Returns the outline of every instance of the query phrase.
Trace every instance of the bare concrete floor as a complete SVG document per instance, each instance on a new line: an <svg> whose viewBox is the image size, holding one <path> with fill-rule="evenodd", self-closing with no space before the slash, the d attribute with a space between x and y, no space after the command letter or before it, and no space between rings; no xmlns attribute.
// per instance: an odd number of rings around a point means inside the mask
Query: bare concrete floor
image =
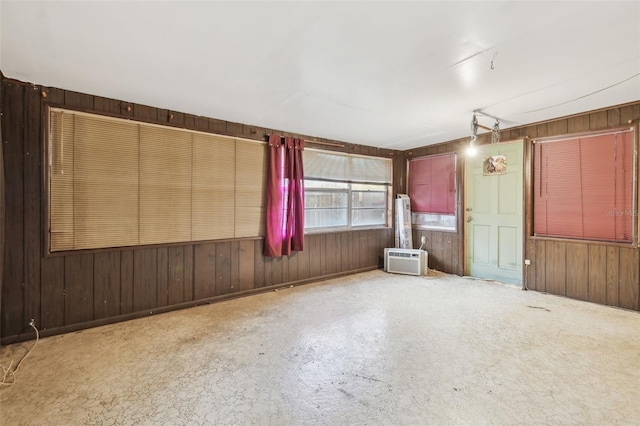
<svg viewBox="0 0 640 426"><path fill-rule="evenodd" d="M44 339L18 371L16 384L0 389L1 424L6 425L87 425L312 424L640 424L640 314L539 293L500 284L445 275L424 277L398 276L376 271ZM21 356L33 341L2 348L2 366Z"/></svg>

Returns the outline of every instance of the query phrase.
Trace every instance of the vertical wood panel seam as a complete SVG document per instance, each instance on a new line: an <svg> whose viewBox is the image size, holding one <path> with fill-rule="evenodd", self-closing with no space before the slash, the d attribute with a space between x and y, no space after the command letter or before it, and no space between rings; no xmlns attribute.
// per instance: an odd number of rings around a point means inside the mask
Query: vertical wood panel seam
<svg viewBox="0 0 640 426"><path fill-rule="evenodd" d="M22 275L21 279L22 305L22 322L21 326L26 325L27 321L25 316L27 315L25 310L26 302L26 285L25 287L27 270L26 259L27 259L26 252L27 247L26 242L26 221L24 221L26 209L25 185L26 179L26 156L24 156L25 144L25 125L27 118L27 113L26 96L27 86L25 86L21 92L22 101L21 102L23 111L22 112L21 134L20 139L22 146L23 157L22 166L22 199L22 213L23 217L22 224ZM4 273L1 270L0 273Z"/></svg>
<svg viewBox="0 0 640 426"><path fill-rule="evenodd" d="M564 291L563 295L566 296L567 294L567 269L568 271L567 264L567 243L563 243L564 258L565 264L564 271Z"/></svg>
<svg viewBox="0 0 640 426"><path fill-rule="evenodd" d="M194 163L194 158L195 154L194 145L193 141L194 137L193 133L190 133L191 149L191 171L190 178L191 176L190 187L190 191L193 187ZM190 198L190 206L191 210L190 219L191 220L190 233L191 241L193 241L193 226L194 210L193 191Z"/></svg>
<svg viewBox="0 0 640 426"><path fill-rule="evenodd" d="M591 282L590 275L590 263L591 265L590 259L591 255L590 257L591 244L586 244L586 299L584 299L588 301L591 300L591 289L590 280ZM605 301L606 299L606 281L605 283ZM566 271L569 268L565 268Z"/></svg>
<svg viewBox="0 0 640 426"><path fill-rule="evenodd" d="M92 320L96 320L96 262L97 254L91 254L92 262L92 269L91 273L92 281L91 285L92 291L91 303L92 303L91 315Z"/></svg>
<svg viewBox="0 0 640 426"><path fill-rule="evenodd" d="M616 255L617 264L617 268L618 272L617 277L617 299L616 306L621 307L621 296L620 298L621 282L622 274L620 273L621 271L621 251L618 247L617 252L617 257Z"/></svg>
<svg viewBox="0 0 640 426"><path fill-rule="evenodd" d="M605 291L605 305L608 305L610 301L609 300L609 284L608 280L609 274L608 263L608 252L609 252L606 247L605 249L604 264L604 277L605 283L604 281Z"/></svg>
<svg viewBox="0 0 640 426"><path fill-rule="evenodd" d="M118 270L119 286L119 293L118 308L118 312L121 316L123 313L123 308L122 310L123 300L123 281L122 277L123 271L123 261L122 261L124 251L120 251L118 252L119 264Z"/></svg>
<svg viewBox="0 0 640 426"><path fill-rule="evenodd" d="M63 256L62 269L63 284L62 317L62 324L67 326L67 313L65 308L67 301L67 276L66 272L67 268L67 256Z"/></svg>

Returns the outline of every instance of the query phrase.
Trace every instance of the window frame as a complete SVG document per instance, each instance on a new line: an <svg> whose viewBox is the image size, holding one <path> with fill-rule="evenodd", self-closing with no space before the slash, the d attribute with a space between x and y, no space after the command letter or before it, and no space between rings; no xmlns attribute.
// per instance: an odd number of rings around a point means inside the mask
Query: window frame
<svg viewBox="0 0 640 426"><path fill-rule="evenodd" d="M640 166L639 162L640 156L638 151L640 143L639 126L635 125L560 135L532 139L531 144L530 167L530 194L529 199L531 215L529 221L529 227L530 231L528 237L533 240L589 244L595 244L603 246L634 248L640 247L640 214L639 207L640 193L639 176ZM632 155L631 162L632 166L631 207L631 242L616 241L587 238L566 237L535 234L535 193L536 189L535 182L535 163L536 159L535 152L535 144L559 142L578 138L595 137L625 131L632 131L631 143Z"/></svg>
<svg viewBox="0 0 640 426"><path fill-rule="evenodd" d="M43 239L42 251L44 257L53 257L135 249L143 249L151 247L165 247L184 246L210 242L220 242L244 240L258 240L264 238L264 211L266 207L264 186L261 192L262 207L263 213L260 213L259 222L256 226L258 230L258 235L252 236L241 236L201 239L192 238L188 240L154 243L142 243L130 245L118 245L87 248L77 248L52 250L51 215L52 202L51 191L51 178L53 171L52 126L51 122L52 112L60 111L83 116L93 116L99 119L121 121L140 126L147 126L209 137L227 139L236 143L253 144L264 147L263 168L267 167L266 160L267 156L266 149L267 144L263 141L203 131L187 127L149 121L138 117L126 116L100 111L71 107L63 104L45 103L41 113L42 124L41 181L41 195L43 202L42 229ZM242 191L247 183L244 178L238 179L237 166L234 170L234 206L238 202L238 191ZM238 213L237 208L234 212L234 231L238 224ZM261 184L266 185L266 173ZM255 180L251 180L253 187ZM238 148L236 144L236 153Z"/></svg>
<svg viewBox="0 0 640 426"><path fill-rule="evenodd" d="M358 154L315 148L306 148L303 154L303 159L305 163L305 194L314 192L345 193L347 197L347 219L345 225L335 226L323 226L308 228L305 220L305 234L333 232L351 230L391 228L392 216L393 161L389 157ZM383 224L353 225L353 194L359 190L353 188L358 185L375 185L385 188L385 219ZM307 181L344 184L347 188L337 188L307 187ZM305 213L307 207L305 202ZM371 163L366 163L367 159Z"/></svg>
<svg viewBox="0 0 640 426"><path fill-rule="evenodd" d="M444 153L432 154L407 159L407 174L406 178L407 186L407 196L412 197L409 193L410 188L409 181L411 161L432 158L451 156L453 157L453 171L454 175L453 182L455 188L454 199L454 214L452 215L441 213L417 212L411 210L411 224L413 229L443 232L454 233L458 233L459 223L459 210L458 212L459 202L458 200L460 187L459 183L458 168L459 164L458 153L454 152L448 152ZM413 220L418 214L427 218L438 216L444 216L451 219L453 226L448 226L443 224L433 225L417 223ZM439 223L443 223L442 218L438 218Z"/></svg>
<svg viewBox="0 0 640 426"><path fill-rule="evenodd" d="M307 193L319 192L322 193L345 193L347 196L347 223L343 226L324 226L307 228L307 223L305 219L305 234L310 233L308 234L336 231L370 229L388 228L390 219L390 206L391 184L371 183L351 182L339 180L317 179L312 178L308 179L305 178L305 198ZM384 224L353 225L352 214L354 210L374 210L374 208L368 208L354 209L352 196L354 192L369 192L352 189L354 185L361 185L359 184L370 185L377 185L385 188L385 220ZM345 188L307 188L306 181L323 182L328 182L343 183L348 186ZM382 191L370 191L373 192L382 193ZM307 207L305 201L305 213Z"/></svg>

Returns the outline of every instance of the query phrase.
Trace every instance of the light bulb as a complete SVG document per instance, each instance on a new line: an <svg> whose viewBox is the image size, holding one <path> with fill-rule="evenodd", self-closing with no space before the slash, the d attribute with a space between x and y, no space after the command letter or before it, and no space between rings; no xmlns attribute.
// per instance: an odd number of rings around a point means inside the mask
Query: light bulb
<svg viewBox="0 0 640 426"><path fill-rule="evenodd" d="M467 156L475 156L477 153L477 149L473 143L471 143L467 149L466 152Z"/></svg>

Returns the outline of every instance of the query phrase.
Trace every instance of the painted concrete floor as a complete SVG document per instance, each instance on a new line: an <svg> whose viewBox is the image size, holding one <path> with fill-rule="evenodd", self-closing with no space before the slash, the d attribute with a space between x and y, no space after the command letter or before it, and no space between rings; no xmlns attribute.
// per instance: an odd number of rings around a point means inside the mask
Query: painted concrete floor
<svg viewBox="0 0 640 426"><path fill-rule="evenodd" d="M438 274L426 277L399 276L376 271L336 279L43 339L18 371L16 384L0 389L1 425L155 425L254 424L277 425L320 424L324 425L495 424L640 424L640 314L538 293L496 283ZM2 366L24 354L33 341L2 348Z"/></svg>

